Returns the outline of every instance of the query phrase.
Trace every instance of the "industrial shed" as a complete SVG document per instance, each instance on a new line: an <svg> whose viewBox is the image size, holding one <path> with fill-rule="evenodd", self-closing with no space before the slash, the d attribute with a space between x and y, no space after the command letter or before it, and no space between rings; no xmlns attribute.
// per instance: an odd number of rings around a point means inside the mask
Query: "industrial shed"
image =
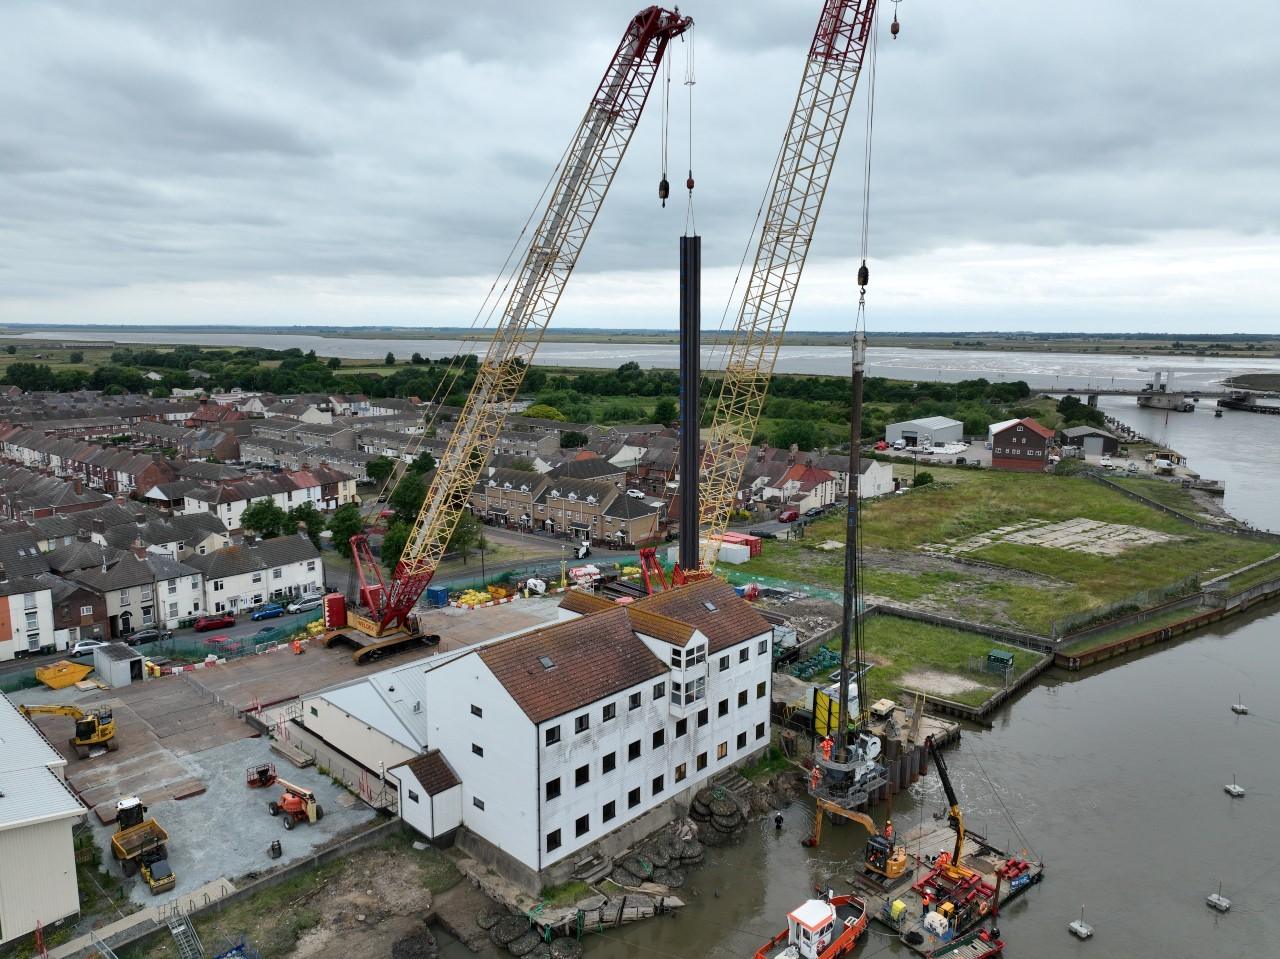
<svg viewBox="0 0 1280 959"><path fill-rule="evenodd" d="M39 924L46 928L79 913L79 899L71 829L86 811L61 778L66 763L31 722L21 715L9 699L0 694L0 809L0 945L33 932Z"/></svg>
<svg viewBox="0 0 1280 959"><path fill-rule="evenodd" d="M892 444L902 439L908 446L927 445L931 446L963 442L963 423L944 416L931 416L886 425L886 441Z"/></svg>

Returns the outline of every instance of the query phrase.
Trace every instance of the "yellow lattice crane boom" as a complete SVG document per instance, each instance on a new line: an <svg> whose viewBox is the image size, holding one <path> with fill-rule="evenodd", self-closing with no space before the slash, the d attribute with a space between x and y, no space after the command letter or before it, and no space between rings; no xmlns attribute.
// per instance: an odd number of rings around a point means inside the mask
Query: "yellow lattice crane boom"
<svg viewBox="0 0 1280 959"><path fill-rule="evenodd" d="M445 448L390 583L386 583L363 535L353 537L352 545L363 599L378 632L404 625L438 565L504 423L507 410L516 395L629 144L668 44L693 26L690 18L652 5L633 17L575 134L554 189L511 284L510 294L463 410Z"/></svg>
<svg viewBox="0 0 1280 959"><path fill-rule="evenodd" d="M714 568L719 538L725 532L737 492L746 454L752 442L850 108L867 47L871 40L877 0L825 0L774 175L754 262L728 351L721 390L704 452L699 532L705 539L699 563L705 572Z"/></svg>

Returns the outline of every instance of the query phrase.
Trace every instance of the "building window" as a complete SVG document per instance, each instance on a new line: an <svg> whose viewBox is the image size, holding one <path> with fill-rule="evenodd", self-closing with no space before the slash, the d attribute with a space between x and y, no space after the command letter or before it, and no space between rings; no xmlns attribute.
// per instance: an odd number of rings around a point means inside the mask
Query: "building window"
<svg viewBox="0 0 1280 959"><path fill-rule="evenodd" d="M314 706L310 706L309 709L310 715L318 717L318 709Z"/></svg>
<svg viewBox="0 0 1280 959"><path fill-rule="evenodd" d="M757 647L758 655L763 656L767 654L768 650L768 639L760 640Z"/></svg>
<svg viewBox="0 0 1280 959"><path fill-rule="evenodd" d="M603 757L602 762L602 773L608 773L613 771L616 767L616 752L610 752Z"/></svg>
<svg viewBox="0 0 1280 959"><path fill-rule="evenodd" d="M307 572L314 572L316 569L316 562L313 560L307 562L306 568Z"/></svg>
<svg viewBox="0 0 1280 959"><path fill-rule="evenodd" d="M220 592L224 590L224 580L215 580L213 583L213 592Z"/></svg>
<svg viewBox="0 0 1280 959"><path fill-rule="evenodd" d="M730 663L730 657L726 654L721 657L719 661L719 670L724 671L728 670Z"/></svg>
<svg viewBox="0 0 1280 959"><path fill-rule="evenodd" d="M653 686L653 698L655 701L665 697L665 682L659 682Z"/></svg>
<svg viewBox="0 0 1280 959"><path fill-rule="evenodd" d="M756 725L755 730L755 736L757 740L765 737L766 731L765 723L761 722Z"/></svg>
<svg viewBox="0 0 1280 959"><path fill-rule="evenodd" d="M561 737L559 725L546 729L545 738L545 744L548 746L553 745L560 742Z"/></svg>
<svg viewBox="0 0 1280 959"><path fill-rule="evenodd" d="M652 745L654 750L661 748L665 743L665 729L657 729L652 736Z"/></svg>
<svg viewBox="0 0 1280 959"><path fill-rule="evenodd" d="M738 734L736 740L736 748L740 750L746 747L747 743L747 733L744 731Z"/></svg>
<svg viewBox="0 0 1280 959"><path fill-rule="evenodd" d="M472 801L475 808L482 811L485 809L485 805L483 801L477 797L473 797Z"/></svg>
<svg viewBox="0 0 1280 959"><path fill-rule="evenodd" d="M705 662L706 656L706 644L700 644L691 651L692 659L689 665L696 665Z"/></svg>
<svg viewBox="0 0 1280 959"><path fill-rule="evenodd" d="M697 715L697 724L699 728L704 727L709 723L709 711L707 708L703 708Z"/></svg>
<svg viewBox="0 0 1280 959"><path fill-rule="evenodd" d="M484 748L477 744L473 743L471 745L471 749L474 754L480 757L484 756Z"/></svg>
<svg viewBox="0 0 1280 959"><path fill-rule="evenodd" d="M126 589L119 592L119 605L124 606L130 604L130 591Z"/></svg>
<svg viewBox="0 0 1280 959"><path fill-rule="evenodd" d="M662 792L665 784L663 775L658 775L652 779L652 794L656 796Z"/></svg>
<svg viewBox="0 0 1280 959"><path fill-rule="evenodd" d="M575 835L579 837L583 835L589 831L589 815L584 815L579 817L575 822Z"/></svg>
<svg viewBox="0 0 1280 959"><path fill-rule="evenodd" d="M251 581L254 585L261 584L263 580L262 572L256 572L252 574Z"/></svg>
<svg viewBox="0 0 1280 959"><path fill-rule="evenodd" d="M675 732L676 738L679 738L687 734L687 718L682 718L677 721Z"/></svg>
<svg viewBox="0 0 1280 959"><path fill-rule="evenodd" d="M272 570L272 576L273 580L278 580L282 579L283 573L282 569L277 567Z"/></svg>
<svg viewBox="0 0 1280 959"><path fill-rule="evenodd" d="M585 713L575 718L574 722L575 726L575 733L579 734L586 731L589 727L589 716Z"/></svg>
<svg viewBox="0 0 1280 959"><path fill-rule="evenodd" d="M602 721L606 722L612 720L616 717L616 704L610 703L604 706L602 710Z"/></svg>
<svg viewBox="0 0 1280 959"><path fill-rule="evenodd" d="M767 686L766 682L762 681L757 684L756 693L758 699L765 697L767 692Z"/></svg>
<svg viewBox="0 0 1280 959"><path fill-rule="evenodd" d="M728 743L726 741L721 743L717 747L717 759L720 760L724 759L728 753Z"/></svg>
<svg viewBox="0 0 1280 959"><path fill-rule="evenodd" d="M170 580L166 583L168 595L175 595L177 592L177 580Z"/></svg>
<svg viewBox="0 0 1280 959"><path fill-rule="evenodd" d="M142 600L149 600L152 596L152 586L148 584L143 584L140 588Z"/></svg>
<svg viewBox="0 0 1280 959"><path fill-rule="evenodd" d="M629 710L635 710L641 706L641 692L636 692L629 695L628 706Z"/></svg>
<svg viewBox="0 0 1280 959"><path fill-rule="evenodd" d="M706 769L708 762L708 755L706 752L698 753L696 760L696 771L702 771Z"/></svg>
<svg viewBox="0 0 1280 959"><path fill-rule="evenodd" d="M739 708L746 706L748 701L748 690L741 690L738 695L738 701L737 703Z"/></svg>
<svg viewBox="0 0 1280 959"><path fill-rule="evenodd" d="M411 790L407 790L407 793L409 800L415 803L419 803L419 796L415 791Z"/></svg>
<svg viewBox="0 0 1280 959"><path fill-rule="evenodd" d="M723 717L727 715L729 710L729 703L728 699L723 699L718 704L718 717Z"/></svg>
<svg viewBox="0 0 1280 959"><path fill-rule="evenodd" d="M175 602L168 603L168 617L171 619L179 617L179 604Z"/></svg>
<svg viewBox="0 0 1280 959"><path fill-rule="evenodd" d="M561 783L559 777L547 782L544 787L545 799L549 801L559 797L561 794Z"/></svg>
<svg viewBox="0 0 1280 959"><path fill-rule="evenodd" d="M580 787L588 783L590 778L590 764L585 764L575 769L575 786Z"/></svg>
<svg viewBox="0 0 1280 959"><path fill-rule="evenodd" d="M198 576L192 576L190 579L190 587L193 589L198 589L200 584ZM201 549L201 554L205 553L203 546Z"/></svg>
<svg viewBox="0 0 1280 959"><path fill-rule="evenodd" d="M473 703L470 707L470 711L472 715L479 718L483 718L483 709Z"/></svg>
<svg viewBox="0 0 1280 959"><path fill-rule="evenodd" d="M749 661L750 655L749 647L743 647L739 652L739 663L745 663Z"/></svg>
<svg viewBox="0 0 1280 959"><path fill-rule="evenodd" d="M675 768L675 782L679 783L683 781L687 778L687 765L682 763Z"/></svg>
<svg viewBox="0 0 1280 959"><path fill-rule="evenodd" d="M639 739L630 743L628 749L628 761L633 761L641 757L641 743Z"/></svg>
<svg viewBox="0 0 1280 959"><path fill-rule="evenodd" d="M93 606L80 606L80 616L86 616L91 617L93 614Z"/></svg>
<svg viewBox="0 0 1280 959"><path fill-rule="evenodd" d="M639 805L641 800L641 791L639 787L636 787L628 792L628 808L633 808Z"/></svg>
<svg viewBox="0 0 1280 959"><path fill-rule="evenodd" d="M616 804L613 800L604 805L602 812L602 822L608 822L615 818L616 814Z"/></svg>
<svg viewBox="0 0 1280 959"><path fill-rule="evenodd" d="M671 654L671 667L678 669L682 668L683 660L683 651L679 648L673 648Z"/></svg>
<svg viewBox="0 0 1280 959"><path fill-rule="evenodd" d="M546 842L547 853L557 850L561 845L561 831L557 829L547 835Z"/></svg>

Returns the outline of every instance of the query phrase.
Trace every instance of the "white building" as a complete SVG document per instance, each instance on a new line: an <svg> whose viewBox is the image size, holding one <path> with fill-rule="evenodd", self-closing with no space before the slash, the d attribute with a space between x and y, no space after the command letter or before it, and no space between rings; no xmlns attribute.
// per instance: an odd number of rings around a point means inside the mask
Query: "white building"
<svg viewBox="0 0 1280 959"><path fill-rule="evenodd" d="M171 556L150 551L144 546L136 545L102 566L81 570L70 577L105 598L110 637L115 638L146 627L177 627L179 620L199 612L203 598L203 580L199 569L174 560Z"/></svg>
<svg viewBox="0 0 1280 959"><path fill-rule="evenodd" d="M19 653L29 653L58 648L53 619L52 595L50 588L27 576L10 577L0 565L0 611L4 612L0 620L0 661L12 660ZM3 739L0 736L0 753L4 750Z"/></svg>
<svg viewBox="0 0 1280 959"><path fill-rule="evenodd" d="M566 879L589 845L611 855L677 815L709 776L755 757L769 742L772 627L724 582L709 580L622 606L587 594L567 593L558 624L401 667L304 699L301 720L307 729L376 773L397 781L401 817L431 839L456 828L452 796L461 800L459 841L469 853L500 868L504 875L530 888ZM440 754L432 763L432 802L424 805L423 775L401 773L433 749Z"/></svg>
<svg viewBox="0 0 1280 959"><path fill-rule="evenodd" d="M886 425L885 440L892 445L900 439L908 446L928 445L932 446L963 442L963 423L944 416L931 416Z"/></svg>
<svg viewBox="0 0 1280 959"><path fill-rule="evenodd" d="M189 559L187 563L203 575L204 596L203 609L209 612L236 612L254 607L268 601L322 592L324 573L319 551L305 534L293 534L268 540L229 547Z"/></svg>
<svg viewBox="0 0 1280 959"><path fill-rule="evenodd" d="M79 899L73 849L72 828L86 810L64 783L66 761L6 696L0 695L0 842L0 946L34 931L39 925L47 929L79 913Z"/></svg>
<svg viewBox="0 0 1280 959"><path fill-rule="evenodd" d="M860 460L861 474L858 486L859 499L870 498L889 494L894 491L893 469L891 464L875 460L864 459Z"/></svg>

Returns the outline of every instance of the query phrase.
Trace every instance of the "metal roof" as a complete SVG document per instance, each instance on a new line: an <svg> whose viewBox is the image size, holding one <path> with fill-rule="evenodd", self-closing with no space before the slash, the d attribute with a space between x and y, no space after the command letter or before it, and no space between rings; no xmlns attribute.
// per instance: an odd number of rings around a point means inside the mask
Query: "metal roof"
<svg viewBox="0 0 1280 959"><path fill-rule="evenodd" d="M0 694L0 774L33 769L38 767L65 766L66 761L45 738L38 728L18 711L16 704L5 695Z"/></svg>
<svg viewBox="0 0 1280 959"><path fill-rule="evenodd" d="M48 767L4 772L0 772L0 831L59 819L77 817L84 814L85 808L60 779Z"/></svg>

